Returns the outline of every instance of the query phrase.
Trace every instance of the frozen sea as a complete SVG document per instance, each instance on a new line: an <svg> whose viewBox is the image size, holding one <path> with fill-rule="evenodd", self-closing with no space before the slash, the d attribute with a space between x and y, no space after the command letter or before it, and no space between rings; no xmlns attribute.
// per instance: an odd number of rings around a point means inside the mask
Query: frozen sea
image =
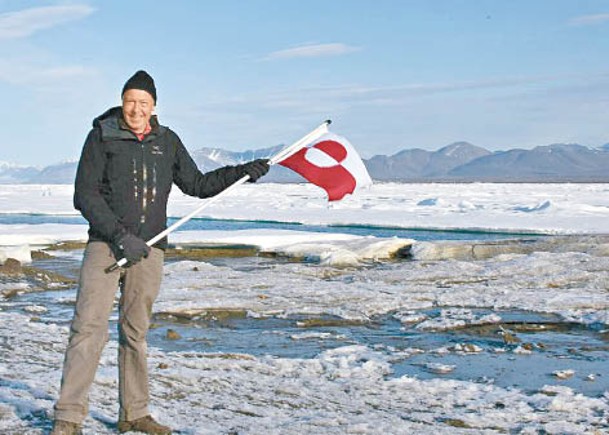
<svg viewBox="0 0 609 435"><path fill-rule="evenodd" d="M167 258L161 293L154 307L154 324L149 335L152 414L184 434L609 434L609 184L418 184L378 183L336 204L327 204L323 192L311 185L260 184L241 186L170 237L170 242L180 249L232 251L243 250L246 255L174 256ZM45 270L75 279L83 250L76 248L49 250L52 245L68 241L85 242L87 227L71 203L72 187L59 185L0 185L0 262L12 256L37 273L0 275L0 434L46 434L50 428L76 290L74 283L46 277ZM112 333L91 392L90 415L85 422L85 434L116 434L117 384L115 314L110 326ZM169 207L170 217L179 218L201 203L174 190ZM31 254L39 249L50 254L42 258Z"/></svg>

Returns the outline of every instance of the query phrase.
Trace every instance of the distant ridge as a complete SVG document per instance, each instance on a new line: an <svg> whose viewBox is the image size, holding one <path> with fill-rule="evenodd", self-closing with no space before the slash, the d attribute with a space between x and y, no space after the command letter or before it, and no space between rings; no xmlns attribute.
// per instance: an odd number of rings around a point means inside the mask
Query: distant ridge
<svg viewBox="0 0 609 435"><path fill-rule="evenodd" d="M482 181L609 181L609 149L602 148L594 149L575 144L554 144L546 146L540 146L530 150L524 150L518 149L490 154L471 161L453 169L445 175L450 178L463 179L474 179Z"/></svg>
<svg viewBox="0 0 609 435"><path fill-rule="evenodd" d="M433 152L420 149L403 150L391 156L375 156L365 162L367 168L373 179L382 180L394 180L431 179L445 176L452 170L480 157L492 154L488 150L478 147L466 142L457 142Z"/></svg>
<svg viewBox="0 0 609 435"><path fill-rule="evenodd" d="M597 148L586 147L578 144L554 144L536 147L529 150L521 149L493 152L467 142L456 142L434 151L429 151L417 148L403 150L390 156L378 155L364 161L372 178L379 181L416 182L609 182L609 143ZM74 180L77 161L59 163L42 168L0 162L0 184L71 184ZM220 148L202 148L192 152L193 159L204 173L222 166L242 163L253 159L270 157L283 147L278 145L273 147L237 152L227 151ZM276 164L262 181L286 183L303 181L302 177Z"/></svg>

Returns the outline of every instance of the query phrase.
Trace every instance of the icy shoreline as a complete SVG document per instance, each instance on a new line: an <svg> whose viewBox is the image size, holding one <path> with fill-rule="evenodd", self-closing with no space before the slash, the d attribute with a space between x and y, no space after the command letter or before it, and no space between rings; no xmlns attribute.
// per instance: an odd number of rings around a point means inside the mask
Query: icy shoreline
<svg viewBox="0 0 609 435"><path fill-rule="evenodd" d="M307 433L330 434L358 433L363 434L484 434L512 432L527 434L601 433L608 428L609 397L593 398L574 393L570 388L549 385L532 394L526 394L516 389L505 389L489 384L439 379L423 380L408 377L386 378L392 369L384 353L360 346L348 346L327 351L312 359L257 358L246 355L215 355L192 353L165 353L150 348L152 412L184 434L215 434L222 433L291 435ZM17 351L8 359L4 350L0 389L0 430L7 434L40 434L51 425L48 419L59 382L62 353L67 334L67 328L33 322L25 315L1 313L0 333L5 339L4 349L9 347ZM116 397L116 342L111 341L103 352L100 369L91 394L91 417L87 418L85 433L106 434L115 433Z"/></svg>
<svg viewBox="0 0 609 435"><path fill-rule="evenodd" d="M396 361L407 360L421 351L407 347L403 350L382 346L343 345L306 359L190 351L178 352L150 348L152 412L184 434L210 434L223 433L258 434L413 434L520 433L577 434L602 433L609 428L609 389L599 396L585 396L546 372L547 383L533 391L496 386L492 378L464 381L443 378L442 373L455 367L440 363L427 365L440 373L432 379L392 375ZM260 264L260 271L228 262L224 267L201 261L183 260L166 265L162 292L154 308L155 313L186 313L197 316L208 310L243 310L254 316L331 315L366 323L373 316L391 312L406 326L432 331L472 325L502 323L501 310L521 309L559 315L566 322L576 322L593 327L609 324L609 300L606 291L609 280L609 257L575 252L535 252L528 254L505 254L482 260L421 261L386 263L375 266L340 268L302 263ZM60 377L61 362L67 338L67 318L46 324L37 320L45 306L26 305L19 311L8 311L10 301L0 312L0 416L0 432L10 434L43 434L49 426ZM91 415L86 422L87 433L104 434L115 433L116 397L116 342L112 339L106 348L91 396ZM470 355L485 354L491 359L495 348L469 343L434 350L440 355L464 353L458 363L467 365ZM605 373L579 371L577 361L549 355L567 376L604 378ZM547 351L534 345L530 348L513 345L512 358L527 358L527 352L541 355ZM438 307L463 307L459 309L441 309L436 316L420 315L423 309ZM472 312L475 307L491 309L492 315L481 317ZM315 327L301 332L299 339L311 339L316 333ZM600 349L590 354L603 359Z"/></svg>
<svg viewBox="0 0 609 435"><path fill-rule="evenodd" d="M608 349L577 348L575 354L545 348L512 330L492 337L493 345L471 342L445 343L428 352L433 379L394 375L396 364L407 361L420 350L412 348L407 330L444 331L457 328L505 323L501 313L516 310L555 316L560 323L577 325L605 341L609 315L608 185L377 185L362 195L331 207L311 186L249 185L209 213L213 218L276 220L328 224L355 223L370 225L503 229L562 235L540 240L426 243L397 238L377 239L343 234L253 230L228 232L197 231L176 233L171 240L177 244L248 244L275 255L308 260L298 261L253 257L241 262L231 258L217 263L184 258L167 261L161 292L153 312L195 315L215 310L246 312L252 318L331 317L364 324L376 316L392 315L403 327L398 348L345 343L309 358L290 358L265 355L150 349L152 412L184 434L372 434L490 434L499 433L598 434L609 431L609 391L589 397L568 386L573 379L605 385L605 373L583 371L577 361L605 361ZM53 403L57 396L69 316L43 321L46 305L32 303L19 292L38 291L25 276L1 276L0 289L6 297L0 306L0 433L44 435L50 427ZM485 356L490 364L503 354L525 366L531 353L561 369L554 375L542 371L541 388L525 389L499 387L492 378L463 380L447 379L447 373L472 363L474 355ZM91 395L91 415L85 422L85 433L104 434L116 433L117 392L116 341L109 340ZM71 214L71 186L0 186L3 213ZM4 225L0 225L0 245L14 250L26 244L43 246L65 240L86 240L86 225ZM171 214L180 215L196 206L197 200L176 194L171 203ZM411 245L415 261L387 261L387 254ZM308 328L293 340L324 340L325 329ZM56 304L71 307L76 291L63 289ZM72 269L83 251L56 253L70 257ZM513 333L523 342L503 345Z"/></svg>

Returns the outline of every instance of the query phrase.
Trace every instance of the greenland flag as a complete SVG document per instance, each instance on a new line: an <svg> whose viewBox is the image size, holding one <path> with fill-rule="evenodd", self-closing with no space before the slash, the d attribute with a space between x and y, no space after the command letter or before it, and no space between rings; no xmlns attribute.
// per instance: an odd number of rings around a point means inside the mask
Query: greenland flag
<svg viewBox="0 0 609 435"><path fill-rule="evenodd" d="M360 157L354 148L344 137L328 132L304 148L278 163L298 173L310 182L326 190L329 201L336 201L342 199L345 195L353 193L356 189L371 185L372 181Z"/></svg>

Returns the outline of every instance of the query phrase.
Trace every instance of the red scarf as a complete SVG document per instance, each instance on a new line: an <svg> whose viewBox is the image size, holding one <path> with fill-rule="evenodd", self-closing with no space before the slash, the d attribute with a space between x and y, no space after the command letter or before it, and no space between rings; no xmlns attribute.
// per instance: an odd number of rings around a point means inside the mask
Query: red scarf
<svg viewBox="0 0 609 435"><path fill-rule="evenodd" d="M143 133L134 133L137 137L139 141L142 141L145 137L147 135L151 132L151 127L150 123L148 123Z"/></svg>

